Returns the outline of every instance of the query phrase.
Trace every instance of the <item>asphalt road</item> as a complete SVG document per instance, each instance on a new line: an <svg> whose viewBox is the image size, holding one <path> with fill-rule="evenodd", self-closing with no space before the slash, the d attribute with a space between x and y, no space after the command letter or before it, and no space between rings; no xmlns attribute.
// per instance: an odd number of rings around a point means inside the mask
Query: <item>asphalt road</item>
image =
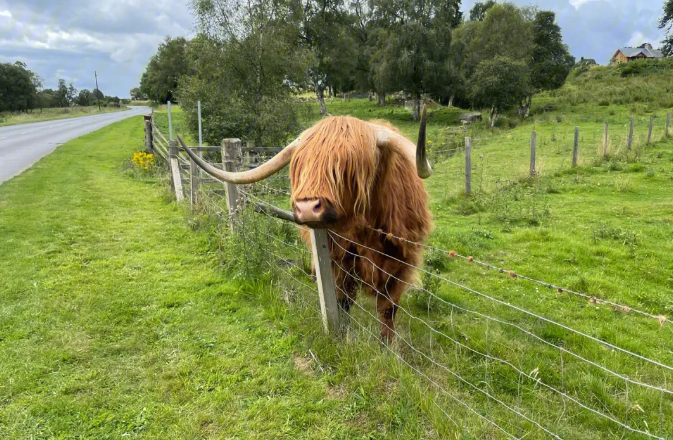
<svg viewBox="0 0 673 440"><path fill-rule="evenodd" d="M65 119L23 124L4 127L0 127L0 184L21 173L43 157L50 153L60 145L66 142L127 118L151 113L149 107L133 107L131 110Z"/></svg>

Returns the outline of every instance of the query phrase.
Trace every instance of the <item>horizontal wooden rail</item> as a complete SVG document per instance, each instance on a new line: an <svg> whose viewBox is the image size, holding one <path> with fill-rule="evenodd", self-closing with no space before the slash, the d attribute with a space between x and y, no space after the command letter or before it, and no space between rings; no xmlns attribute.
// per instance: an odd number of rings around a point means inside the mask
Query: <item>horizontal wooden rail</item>
<svg viewBox="0 0 673 440"><path fill-rule="evenodd" d="M259 202L254 205L254 209L256 213L261 213L275 217L284 220L299 224L296 219L293 213L289 211L286 211L269 204L261 202Z"/></svg>
<svg viewBox="0 0 673 440"><path fill-rule="evenodd" d="M284 149L280 147L241 147L241 151L244 152L265 153L278 153Z"/></svg>
<svg viewBox="0 0 673 440"><path fill-rule="evenodd" d="M158 152L161 157L165 160L167 160L168 156L168 155L167 151L155 140L152 141L152 143L153 147L156 152Z"/></svg>
<svg viewBox="0 0 673 440"><path fill-rule="evenodd" d="M215 151L220 152L222 147L218 146L200 146L202 147L194 146L189 146L189 148L193 151L197 152L208 151Z"/></svg>
<svg viewBox="0 0 673 440"><path fill-rule="evenodd" d="M158 135L156 136L160 137L164 144L168 145L168 141L165 137L154 124L153 127L153 134Z"/></svg>

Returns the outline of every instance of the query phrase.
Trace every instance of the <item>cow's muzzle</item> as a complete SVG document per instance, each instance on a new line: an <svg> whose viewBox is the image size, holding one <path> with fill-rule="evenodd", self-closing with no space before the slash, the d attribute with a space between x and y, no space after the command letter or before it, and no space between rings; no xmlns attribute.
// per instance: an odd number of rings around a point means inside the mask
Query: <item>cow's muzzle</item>
<svg viewBox="0 0 673 440"><path fill-rule="evenodd" d="M312 199L297 200L294 205L294 214L298 223L306 225L310 227L317 228L325 227L335 223L338 219L336 211L332 204L326 200L321 198L312 198Z"/></svg>

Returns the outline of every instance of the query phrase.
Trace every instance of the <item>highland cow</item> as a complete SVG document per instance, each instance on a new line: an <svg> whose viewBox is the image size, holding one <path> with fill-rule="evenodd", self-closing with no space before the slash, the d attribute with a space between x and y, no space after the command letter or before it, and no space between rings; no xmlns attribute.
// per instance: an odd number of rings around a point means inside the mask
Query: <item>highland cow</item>
<svg viewBox="0 0 673 440"><path fill-rule="evenodd" d="M422 242L430 232L431 218L427 205L427 195L422 180L432 174L425 152L425 130L426 112L424 107L416 146L393 127L382 121L366 121L346 116L327 117L305 131L294 141L273 158L255 169L243 172L226 172L206 163L188 149L191 158L218 180L241 184L257 182L270 176L289 164L290 168L292 210L297 223L313 228L326 228L334 232L330 253L339 304L348 311L359 288L376 297L377 309L381 323L381 337L388 342L394 334L394 319L401 297L414 277L413 267L421 263L421 247L408 242ZM308 230L302 230L302 239L310 246Z"/></svg>

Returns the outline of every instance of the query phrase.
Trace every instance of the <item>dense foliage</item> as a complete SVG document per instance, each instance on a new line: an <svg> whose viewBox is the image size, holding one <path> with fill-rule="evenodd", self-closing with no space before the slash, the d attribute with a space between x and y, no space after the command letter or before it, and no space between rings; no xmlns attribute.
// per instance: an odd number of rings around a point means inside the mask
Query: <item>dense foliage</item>
<svg viewBox="0 0 673 440"><path fill-rule="evenodd" d="M18 61L13 64L0 64L0 112L24 112L36 109L77 106L91 106L95 105L108 106L120 106L122 100L115 96L105 96L98 88L91 91L86 89L78 90L73 83L68 83L63 79L58 79L58 85L56 89L43 89L42 79L36 74L28 69L26 64Z"/></svg>
<svg viewBox="0 0 673 440"><path fill-rule="evenodd" d="M140 81L140 92L146 95L151 99L158 102L165 102L168 100L173 100L178 88L179 78L188 72L189 65L186 58L185 53L187 42L186 38L180 37L173 39L167 37L159 46L157 53L153 55Z"/></svg>
<svg viewBox="0 0 673 440"><path fill-rule="evenodd" d="M408 0L192 0L192 8L197 18L197 36L192 40L166 38L150 61L137 89L130 91L135 100L146 96L155 101L178 100L184 103L190 125L196 129L196 100L202 100L207 140L213 143L230 136L265 144L278 144L296 134L299 126L293 99L298 93L314 93L322 115L327 114L325 97L345 93L377 94L379 105L385 105L385 96L398 92L413 102L413 118L418 119L423 96L445 104L490 109L492 124L499 113L515 108L527 116L534 94L560 88L574 65L574 58L569 54L553 12L490 1L475 3L466 22L460 9L462 0L430 0L423 2ZM492 93L506 89L509 94Z"/></svg>
<svg viewBox="0 0 673 440"><path fill-rule="evenodd" d="M0 64L0 111L23 111L35 108L39 106L38 88L41 86L41 81L34 73L27 69L25 63L17 62L13 64Z"/></svg>

